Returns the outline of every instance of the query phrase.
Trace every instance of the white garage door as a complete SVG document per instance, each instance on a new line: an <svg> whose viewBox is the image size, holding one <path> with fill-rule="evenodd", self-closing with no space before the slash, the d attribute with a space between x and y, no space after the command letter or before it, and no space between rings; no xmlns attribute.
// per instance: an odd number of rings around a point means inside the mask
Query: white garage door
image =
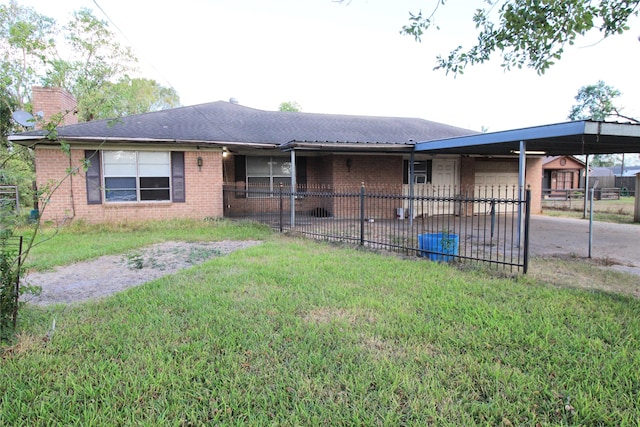
<svg viewBox="0 0 640 427"><path fill-rule="evenodd" d="M475 183L475 196L479 198L503 198L512 199L518 197L517 189L518 185L518 165L517 161L511 161L499 162L494 161L490 162L476 162ZM490 203L478 205L476 213L489 213L490 209ZM499 205L497 211L503 211L511 208L504 205Z"/></svg>

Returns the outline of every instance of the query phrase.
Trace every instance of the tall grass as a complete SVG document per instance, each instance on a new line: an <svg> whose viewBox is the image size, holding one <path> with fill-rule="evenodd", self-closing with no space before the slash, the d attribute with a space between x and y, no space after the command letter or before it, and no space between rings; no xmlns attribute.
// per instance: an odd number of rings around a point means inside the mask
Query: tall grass
<svg viewBox="0 0 640 427"><path fill-rule="evenodd" d="M22 339L4 354L0 366L0 425L436 425L440 426L483 425L636 425L640 415L640 301L612 294L548 287L528 278L499 279L426 261L403 260L362 251L276 236L263 244L208 261L202 265L129 290L102 301L65 307L25 310ZM41 341L55 317L57 326L51 342Z"/></svg>

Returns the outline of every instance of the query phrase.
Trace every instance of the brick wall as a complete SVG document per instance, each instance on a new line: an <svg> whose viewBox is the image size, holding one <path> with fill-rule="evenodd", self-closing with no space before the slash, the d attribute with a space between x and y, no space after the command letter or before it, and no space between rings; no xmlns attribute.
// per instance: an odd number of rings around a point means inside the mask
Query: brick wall
<svg viewBox="0 0 640 427"><path fill-rule="evenodd" d="M77 114L75 114L77 103L74 97L69 93L62 89L58 88L42 87L34 86L32 89L32 103L33 113L44 112L43 120L48 123L54 115L60 113L64 116L60 125L69 125L78 123Z"/></svg>
<svg viewBox="0 0 640 427"><path fill-rule="evenodd" d="M307 158L307 183L310 190L325 186L336 191L357 192L364 181L367 192L382 190L391 194L403 194L403 161L401 156L383 155L385 156L344 154L335 154ZM498 166L498 171L513 174L513 187L499 197L514 197L513 190L517 184L517 159L479 159L471 157L462 157L460 163L460 189L466 189L465 194L472 197L477 186L475 176L477 171L493 171ZM323 209L335 216L353 216L359 214L359 207L357 199L350 200L346 199L335 200L331 198L317 197L310 197L297 201L297 210ZM541 189L542 158L527 157L526 182L532 192L532 213L541 213ZM262 199L240 199L230 196L226 202L229 214L246 214L255 212L259 209L266 209L276 212L278 208L276 201L266 201ZM395 217L395 212L391 209L384 209L389 218ZM469 204L464 214L473 215L473 206ZM230 172L233 162L227 162L227 176L234 176ZM288 210L288 200L286 200L284 208ZM476 196L486 196L485 192ZM237 183L243 187L245 183Z"/></svg>
<svg viewBox="0 0 640 427"><path fill-rule="evenodd" d="M543 167L542 169L543 158L539 157L527 157L526 160L525 181L525 185L529 187L531 191L531 214L539 214L542 210L542 187Z"/></svg>
<svg viewBox="0 0 640 427"><path fill-rule="evenodd" d="M383 187L397 186L400 192L402 189L403 175L403 161L401 156L383 155L385 156L361 155L332 155L332 184L335 186L346 186L359 188L363 181L367 187L385 186ZM346 162L350 160L349 164Z"/></svg>
<svg viewBox="0 0 640 427"><path fill-rule="evenodd" d="M364 155L332 155L332 184L334 188L357 192L364 182L366 192L375 192L376 189L398 194L402 194L403 172L403 160L401 156L386 155L382 156ZM336 216L358 217L360 208L358 198L337 199L330 210ZM385 208L377 209L374 205L367 207L380 213L380 218L395 218L396 212L391 208Z"/></svg>
<svg viewBox="0 0 640 427"><path fill-rule="evenodd" d="M307 184L312 187L316 187L324 185L331 185L333 182L333 164L331 154L319 157L307 157Z"/></svg>
<svg viewBox="0 0 640 427"><path fill-rule="evenodd" d="M401 194L402 186L403 161L401 156L345 155L337 154L314 157L307 157L307 186L312 191L323 187L333 189L337 191L358 191L363 181L368 189L372 190L383 187L387 190L394 189ZM338 202L326 197L308 197L297 201L296 209L302 212L313 211L320 209L335 215L348 215L359 214L358 200L348 201L342 200ZM249 214L259 210L275 212L280 208L277 199L269 200L262 198L237 198L230 192L225 202L227 213L231 215ZM225 173L228 180L234 180L233 166L234 162L230 159L225 161ZM244 182L234 183L239 188L243 188ZM284 209L289 209L289 203L286 199ZM389 216L394 217L396 213L389 210Z"/></svg>
<svg viewBox="0 0 640 427"><path fill-rule="evenodd" d="M36 178L39 190L44 191L48 188L57 187L50 197L45 208L41 202L42 219L59 222L65 219L81 219L90 223L109 222L118 222L132 220L183 218L201 219L207 217L223 217L222 188L222 171L221 152L194 151L185 151L185 177L186 203L163 202L133 203L105 203L94 205L87 204L85 172L80 169L76 175L67 176L66 169L78 167L84 158L84 150L71 149L71 159L58 148L36 147ZM203 165L200 170L197 165L197 157L202 157Z"/></svg>

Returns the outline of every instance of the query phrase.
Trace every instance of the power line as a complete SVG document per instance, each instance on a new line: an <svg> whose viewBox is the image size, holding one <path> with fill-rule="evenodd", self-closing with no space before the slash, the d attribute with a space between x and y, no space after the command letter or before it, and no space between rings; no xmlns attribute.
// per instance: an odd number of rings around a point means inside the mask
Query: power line
<svg viewBox="0 0 640 427"><path fill-rule="evenodd" d="M118 26L105 11L98 3L97 0L92 0L95 5L102 13L106 18L113 26L124 38L131 47L134 47L134 45L129 39L126 35ZM156 71L172 90L179 94L179 93L174 87L168 79L156 68L154 64L143 56L144 61L149 65L150 65L153 70Z"/></svg>

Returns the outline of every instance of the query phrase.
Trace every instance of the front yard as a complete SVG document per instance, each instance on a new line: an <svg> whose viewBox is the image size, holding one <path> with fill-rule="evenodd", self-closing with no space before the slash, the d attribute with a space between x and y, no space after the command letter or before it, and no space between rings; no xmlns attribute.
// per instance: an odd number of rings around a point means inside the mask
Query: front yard
<svg viewBox="0 0 640 427"><path fill-rule="evenodd" d="M599 221L619 223L633 223L635 197L621 197L620 199L612 200L594 200L594 220ZM552 216L561 216L577 218L583 218L584 214L584 199L576 199L574 200L561 201L553 200L543 200L542 205L544 214Z"/></svg>
<svg viewBox="0 0 640 427"><path fill-rule="evenodd" d="M17 341L3 351L0 362L0 425L436 425L440 426L481 425L635 425L640 416L640 300L617 293L579 289L552 282L553 276L504 278L478 270L465 271L424 260L397 258L341 246L271 234L266 228L225 222L157 223L122 228L74 227L37 248L30 265L43 269L101 255L121 253L164 240L210 241L228 239L261 239L265 243L228 254L105 299L76 305L31 307L21 311L21 333Z"/></svg>

